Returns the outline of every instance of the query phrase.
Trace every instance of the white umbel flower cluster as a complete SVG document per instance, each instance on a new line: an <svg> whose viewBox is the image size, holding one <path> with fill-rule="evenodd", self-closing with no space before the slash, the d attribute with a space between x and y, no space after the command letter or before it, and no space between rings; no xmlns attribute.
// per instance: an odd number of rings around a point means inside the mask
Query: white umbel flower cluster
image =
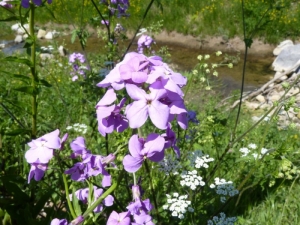
<svg viewBox="0 0 300 225"><path fill-rule="evenodd" d="M87 127L88 129L87 125L83 124L76 123L72 126L69 126L65 129L68 130L73 130L80 133L85 134L87 131Z"/></svg>
<svg viewBox="0 0 300 225"><path fill-rule="evenodd" d="M184 218L184 214L188 211L190 212L194 212L194 209L189 205L191 205L191 201L187 200L188 196L187 195L179 196L179 194L177 193L173 193L173 199L170 194L166 194L167 198L167 204L162 206L164 210L169 210L173 213L171 215L174 217L179 217L177 218L182 219Z"/></svg>
<svg viewBox="0 0 300 225"><path fill-rule="evenodd" d="M231 197L236 195L240 193L239 192L233 185L233 182L231 181L226 181L225 179L215 178L215 183L210 185L210 188L216 188L216 193L221 196L220 201L224 203L226 201L226 197L229 196Z"/></svg>
<svg viewBox="0 0 300 225"><path fill-rule="evenodd" d="M207 168L209 167L208 163L215 160L213 158L209 158L209 155L204 155L201 150L196 150L195 152L191 152L188 156L188 158L190 161L191 166L199 169L200 168L202 167Z"/></svg>
<svg viewBox="0 0 300 225"><path fill-rule="evenodd" d="M242 154L241 158L242 157L245 157L249 155L249 152L250 154L252 150L256 150L257 149L257 145L253 143L252 143L247 146L249 147L243 147L239 149L241 150L239 150ZM254 158L255 159L260 159L266 154L268 154L268 149L264 148L262 148L260 154L256 153L257 151L251 154Z"/></svg>
<svg viewBox="0 0 300 225"><path fill-rule="evenodd" d="M182 180L180 182L181 186L186 186L190 187L190 189L194 190L198 187L196 186L204 186L205 184L205 182L201 179L203 179L202 177L197 175L197 171L195 170L191 171L183 171L181 175Z"/></svg>
<svg viewBox="0 0 300 225"><path fill-rule="evenodd" d="M207 225L234 225L234 224L237 220L237 218L235 217L226 217L225 213L220 213L220 217L214 216L212 220L208 220L207 223Z"/></svg>
<svg viewBox="0 0 300 225"><path fill-rule="evenodd" d="M159 167L158 169L163 172L167 175L173 174L174 175L180 174L178 172L178 170L182 168L179 161L173 158L171 154L167 154L162 161L158 162Z"/></svg>

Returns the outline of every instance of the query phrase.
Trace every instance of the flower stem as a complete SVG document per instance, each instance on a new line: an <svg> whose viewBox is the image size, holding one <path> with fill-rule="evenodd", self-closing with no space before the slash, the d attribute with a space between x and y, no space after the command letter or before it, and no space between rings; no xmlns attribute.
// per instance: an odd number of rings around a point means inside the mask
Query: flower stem
<svg viewBox="0 0 300 225"><path fill-rule="evenodd" d="M32 65L30 68L31 73L31 77L32 95L32 123L31 138L34 139L36 138L37 132L37 84L38 78L36 72L36 43L34 31L34 21L35 5L32 3L30 3L29 23L29 29L30 37L32 41L31 48L31 61Z"/></svg>
<svg viewBox="0 0 300 225"><path fill-rule="evenodd" d="M158 204L157 204L155 192L152 180L151 172L150 171L147 161L145 161L145 165L147 173L148 173L150 182L150 186L152 194L153 201L154 201L155 208L157 219L159 225L160 223L160 218L158 208Z"/></svg>
<svg viewBox="0 0 300 225"><path fill-rule="evenodd" d="M68 206L70 210L71 214L73 218L74 219L78 218L77 217L70 200L69 195L69 189L67 181L66 176L63 172L62 175L65 189L66 197Z"/></svg>

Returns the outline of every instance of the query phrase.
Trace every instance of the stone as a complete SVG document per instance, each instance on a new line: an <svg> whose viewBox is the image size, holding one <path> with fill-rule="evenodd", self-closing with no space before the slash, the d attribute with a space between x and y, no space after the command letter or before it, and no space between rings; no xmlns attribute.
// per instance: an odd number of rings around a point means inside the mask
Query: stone
<svg viewBox="0 0 300 225"><path fill-rule="evenodd" d="M39 29L37 34L37 38L40 39L41 39L45 38L46 34L46 31L42 29Z"/></svg>
<svg viewBox="0 0 300 225"><path fill-rule="evenodd" d="M40 56L41 60L45 61L46 60L53 59L54 57L54 55L49 53L41 53Z"/></svg>
<svg viewBox="0 0 300 225"><path fill-rule="evenodd" d="M288 74L293 72L294 71L298 72L298 69L300 65L300 44L296 44L298 45L289 46L285 47L276 58L273 63L272 66L274 70L275 71Z"/></svg>
<svg viewBox="0 0 300 225"><path fill-rule="evenodd" d="M259 103L253 102L251 102L245 101L245 104L248 109L250 109L254 110L258 108L259 107Z"/></svg>
<svg viewBox="0 0 300 225"><path fill-rule="evenodd" d="M21 35L17 35L14 40L15 43L21 43L23 40L23 36Z"/></svg>
<svg viewBox="0 0 300 225"><path fill-rule="evenodd" d="M280 53L285 47L294 45L292 41L290 40L286 40L282 42L273 50L273 54L276 56L278 56Z"/></svg>
<svg viewBox="0 0 300 225"><path fill-rule="evenodd" d="M45 34L45 39L52 40L53 39L53 35L52 32L47 32L46 36Z"/></svg>
<svg viewBox="0 0 300 225"><path fill-rule="evenodd" d="M20 26L20 24L18 23L16 24L15 24L11 26L11 30L16 31L17 31Z"/></svg>
<svg viewBox="0 0 300 225"><path fill-rule="evenodd" d="M278 101L281 97L281 96L278 92L274 91L273 93L272 91L271 97L270 95L269 100L273 101L271 102Z"/></svg>
<svg viewBox="0 0 300 225"><path fill-rule="evenodd" d="M67 51L63 46L59 46L58 51L61 56L67 56Z"/></svg>
<svg viewBox="0 0 300 225"><path fill-rule="evenodd" d="M266 101L264 97L260 94L261 95L258 95L255 97L257 101L258 100L260 103L264 103Z"/></svg>
<svg viewBox="0 0 300 225"><path fill-rule="evenodd" d="M5 44L3 43L1 44L0 45L0 49L1 49L5 48Z"/></svg>

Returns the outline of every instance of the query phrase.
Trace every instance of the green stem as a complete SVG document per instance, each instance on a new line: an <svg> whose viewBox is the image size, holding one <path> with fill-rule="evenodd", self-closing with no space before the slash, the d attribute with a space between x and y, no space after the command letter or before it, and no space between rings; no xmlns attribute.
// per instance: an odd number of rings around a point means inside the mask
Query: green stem
<svg viewBox="0 0 300 225"><path fill-rule="evenodd" d="M37 83L38 79L36 71L36 43L34 31L34 21L35 5L31 3L30 4L29 23L29 28L30 38L32 39L31 52L31 58L32 66L30 67L31 75L31 85L33 90L32 97L32 123L31 138L35 140L37 133L37 90L36 92L37 87Z"/></svg>
<svg viewBox="0 0 300 225"><path fill-rule="evenodd" d="M69 189L67 181L66 176L63 172L62 175L65 189L66 197L68 206L70 210L71 214L73 218L74 219L78 218L77 217L70 200L69 195Z"/></svg>
<svg viewBox="0 0 300 225"><path fill-rule="evenodd" d="M146 170L149 176L150 184L151 191L152 193L152 197L154 202L155 208L158 224L160 224L160 218L158 208L158 204L157 204L155 192L152 180L151 172L150 171L147 161L144 161Z"/></svg>
<svg viewBox="0 0 300 225"><path fill-rule="evenodd" d="M93 204L86 210L82 216L85 218L99 205L102 201L118 187L123 177L124 171L123 169L119 175L117 182L112 184L110 188L105 191Z"/></svg>

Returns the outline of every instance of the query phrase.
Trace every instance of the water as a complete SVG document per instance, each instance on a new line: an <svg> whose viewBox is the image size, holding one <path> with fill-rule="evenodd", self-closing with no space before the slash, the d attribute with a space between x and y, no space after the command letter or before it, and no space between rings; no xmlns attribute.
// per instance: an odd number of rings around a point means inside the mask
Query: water
<svg viewBox="0 0 300 225"><path fill-rule="evenodd" d="M246 66L245 85L245 90L252 90L261 86L270 80L274 73L270 68L274 58L272 55L268 56L248 55ZM197 57L200 54L210 54L211 56L210 62L219 63L222 61L222 57L215 57L214 52L204 51L200 49L188 48L183 46L167 43L160 43L153 48L157 51L161 46L167 46L171 55L171 62L177 66L179 71L191 71L198 62ZM243 56L241 53L239 62L231 69L226 66L220 67L217 70L222 84L222 88L228 93L232 90L239 89L241 85L243 64ZM63 36L52 41L46 40L41 40L41 45L47 46L55 42L59 45L63 43L66 48L71 52L82 52L78 39L75 43L71 43L70 36ZM89 53L100 53L105 52L104 43L97 38L93 36L88 39L86 50ZM17 44L13 44L12 41L6 41L9 47L3 49L4 54L10 55L14 52L18 51L23 48L23 43ZM137 47L136 44L132 46L131 51L135 51ZM231 56L235 56L238 54L230 52L232 53L226 53ZM123 45L127 46L128 42Z"/></svg>

